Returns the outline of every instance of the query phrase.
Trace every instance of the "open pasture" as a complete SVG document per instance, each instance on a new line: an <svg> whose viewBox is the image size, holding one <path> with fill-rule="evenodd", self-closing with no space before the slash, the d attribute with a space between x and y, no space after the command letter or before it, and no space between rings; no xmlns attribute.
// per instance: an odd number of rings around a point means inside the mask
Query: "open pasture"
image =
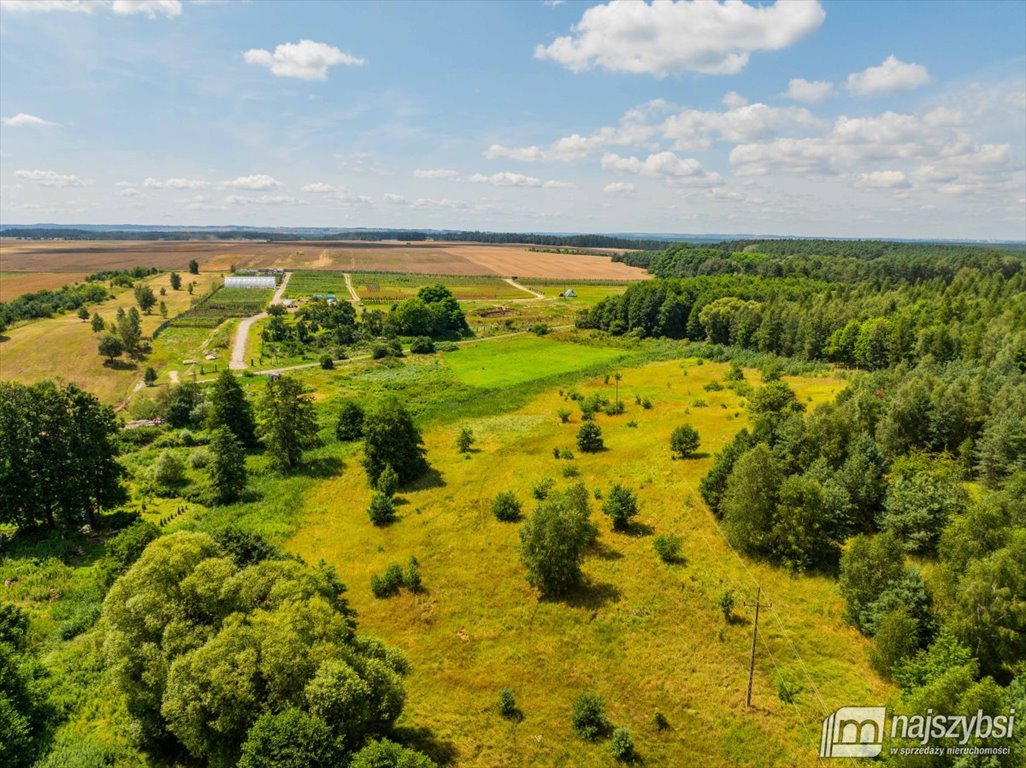
<svg viewBox="0 0 1026 768"><path fill-rule="evenodd" d="M25 294L46 290L56 290L63 286L80 280L90 273L82 272L0 272L0 302L6 302Z"/></svg>
<svg viewBox="0 0 1026 768"><path fill-rule="evenodd" d="M463 345L458 352L445 354L444 362L460 382L470 386L491 389L507 387L529 381L581 370L602 362L610 362L625 355L622 349L596 347L555 340L548 337L521 336L514 338Z"/></svg>
<svg viewBox="0 0 1026 768"><path fill-rule="evenodd" d="M416 295L421 288L427 285L442 284L452 292L455 298L462 300L497 300L530 298L529 294L511 285L498 277L478 276L454 276L394 273L353 273L352 280L356 291L360 298L372 302L386 302L399 301Z"/></svg>
<svg viewBox="0 0 1026 768"><path fill-rule="evenodd" d="M319 390L362 399L393 391L419 411L428 397L424 436L435 479L400 492L399 520L386 528L372 527L365 511L372 495L361 470L359 445L342 446L342 474L308 483L291 519L296 531L286 546L308 561L335 565L365 630L405 650L412 664L404 724L426 729L455 756L454 765L611 766L607 741L587 742L572 735L569 715L573 698L588 690L603 695L611 722L629 728L646 765L729 765L813 766L823 710L855 701L886 701L892 689L867 666L868 641L844 623L836 581L826 576L797 577L762 563L743 562L732 553L698 494L698 483L730 436L749 423L741 399L732 390L705 392L704 384L723 379L727 365L674 360L621 368L611 359L607 370L623 372L620 391L627 413L597 417L608 450L581 455L573 441L581 418L568 390L613 398L614 384L603 375L565 373L546 387L492 369L501 357L530 369L546 359L584 362L584 353L606 351L545 339L511 339L472 345L444 356L444 366L418 360L391 367L370 366L341 377L316 370L303 377ZM637 491L642 509L632 532L615 533L594 499L591 505L600 536L584 561L587 585L565 600L541 600L528 584L518 553L518 524L496 522L489 508L496 493L511 489L530 512L532 487L547 477L561 487L581 480L592 494L620 481ZM737 623L725 623L716 602L727 588L740 600L753 598L756 578L772 606L762 614L753 710L743 706L751 628L749 611L739 605ZM413 554L420 561L425 591L382 600L372 597L368 580L392 562L404 563ZM681 422L694 424L702 438L701 454L684 462L671 459L669 432ZM808 405L832 398L844 383L834 378L786 378ZM683 559L673 566L661 562L652 548L653 535L672 532L684 538ZM514 726L497 715L494 701L502 686L512 687L525 719ZM470 427L477 439L469 459L458 455L454 442L461 427ZM780 681L798 692L792 706L775 695ZM569 448L577 455L573 460L554 460L552 450ZM671 726L660 732L651 720L661 711ZM555 414L561 407L574 412L566 425ZM636 404L635 395L651 400L651 410ZM758 373L747 369L748 380L758 384ZM231 514L256 519L244 508Z"/></svg>

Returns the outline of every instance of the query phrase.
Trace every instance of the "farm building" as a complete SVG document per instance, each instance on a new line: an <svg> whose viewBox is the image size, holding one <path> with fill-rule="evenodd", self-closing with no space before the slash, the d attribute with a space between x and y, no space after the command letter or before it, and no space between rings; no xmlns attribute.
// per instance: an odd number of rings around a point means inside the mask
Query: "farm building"
<svg viewBox="0 0 1026 768"><path fill-rule="evenodd" d="M235 275L231 276L226 276L224 280L224 286L230 288L274 289L276 286L276 279L272 276L242 276Z"/></svg>

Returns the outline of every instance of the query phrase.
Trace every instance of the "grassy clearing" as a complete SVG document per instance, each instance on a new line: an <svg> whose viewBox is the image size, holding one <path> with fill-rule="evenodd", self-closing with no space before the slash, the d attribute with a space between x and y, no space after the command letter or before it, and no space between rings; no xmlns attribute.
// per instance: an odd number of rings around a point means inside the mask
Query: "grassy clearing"
<svg viewBox="0 0 1026 768"><path fill-rule="evenodd" d="M651 765L813 765L823 702L830 708L852 701L885 701L891 691L866 665L866 641L844 623L835 581L824 577L796 577L759 563L741 561L727 548L697 492L698 481L711 465L711 455L747 422L741 400L732 391L704 392L703 384L722 378L728 366L664 361L624 370L620 391L628 412L616 417L599 416L608 451L563 462L552 459L552 448L572 448L580 420L574 404L563 398L573 375L528 397L478 399L466 387L508 385L513 395L527 385L513 385L516 369L534 369L546 359L581 360L575 346L538 338L483 343L446 356L443 367L426 360L412 365L370 366L341 377L318 371L309 380L324 395L323 408L330 415L336 394L369 399L385 391L399 394L421 414L429 458L438 474L401 494L400 521L382 530L370 526L365 510L370 497L355 445L338 448L338 474L308 484L289 548L311 562L323 558L338 568L365 628L408 651L413 665L405 723L430 728L436 739L455 748L461 766L526 765L601 766L610 764L606 743L588 744L570 734L569 711L574 696L589 689L604 695L612 722L630 727L645 762ZM567 601L540 601L527 583L517 553L517 524L499 524L490 514L491 499L501 490L514 490L529 511L531 486L548 476L565 486L562 469L573 464L590 491L619 481L637 489L643 513L632 534L615 534L601 513L592 515L602 533L584 565L589 585ZM734 589L739 601L753 596L757 580L773 607L763 612L753 711L743 705L751 627L743 607L737 624L725 624L716 604L724 589ZM392 561L404 562L412 554L420 560L427 592L384 601L372 598L368 579ZM669 431L682 422L692 423L702 435L701 455L689 461L672 461L668 447ZM833 378L788 378L803 401L831 398L844 383ZM684 537L684 563L667 567L653 552L652 537L665 531ZM493 708L499 687L512 686L526 719L514 729ZM461 426L469 426L477 437L474 454L464 460L453 445ZM600 376L575 383L578 392L613 395L613 385ZM798 691L794 707L775 697L779 679ZM651 721L656 710L664 713L672 728L657 732ZM554 413L561 407L575 410L570 424L561 424ZM635 405L635 394L653 401L650 411Z"/></svg>
<svg viewBox="0 0 1026 768"><path fill-rule="evenodd" d="M0 302L8 302L21 295L46 290L56 290L63 286L80 280L88 274L84 272L20 272L0 271Z"/></svg>
<svg viewBox="0 0 1026 768"><path fill-rule="evenodd" d="M415 296L421 287L439 283L446 286L458 300L494 300L530 298L527 293L510 285L498 277L480 276L443 276L420 274L376 273L361 272L352 275L355 290L362 300L373 302L392 302Z"/></svg>
<svg viewBox="0 0 1026 768"><path fill-rule="evenodd" d="M445 363L462 383L481 388L503 388L529 381L581 370L597 363L609 362L624 355L622 350L601 348L559 341L545 337L524 336L506 340L465 345L457 352L445 354Z"/></svg>
<svg viewBox="0 0 1026 768"><path fill-rule="evenodd" d="M531 279L522 282L525 286L541 293L547 297L577 307L593 305L602 299L611 296L618 296L626 291L627 286L624 282L610 283L594 281L580 281L566 280L560 281ZM577 298L565 299L559 296L568 289L572 289Z"/></svg>

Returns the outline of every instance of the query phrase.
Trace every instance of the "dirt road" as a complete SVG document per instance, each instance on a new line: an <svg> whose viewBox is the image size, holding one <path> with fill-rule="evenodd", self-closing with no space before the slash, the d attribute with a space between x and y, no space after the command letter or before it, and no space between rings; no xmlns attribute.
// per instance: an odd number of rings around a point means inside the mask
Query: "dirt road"
<svg viewBox="0 0 1026 768"><path fill-rule="evenodd" d="M242 370L248 367L245 356L248 337L252 324L268 316L267 312L263 312L243 319L239 323L233 345L229 368L233 370ZM281 284L275 292L270 302L271 305L281 303L282 297L292 273L286 272Z"/></svg>

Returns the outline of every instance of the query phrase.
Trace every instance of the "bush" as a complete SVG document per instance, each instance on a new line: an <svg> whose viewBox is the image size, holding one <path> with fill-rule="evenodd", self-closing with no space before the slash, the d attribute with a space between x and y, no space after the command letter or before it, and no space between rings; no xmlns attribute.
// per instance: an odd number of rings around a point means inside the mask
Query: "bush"
<svg viewBox="0 0 1026 768"><path fill-rule="evenodd" d="M435 347L434 343L430 337L422 336L413 339L410 346L411 353L418 354L430 354L435 352Z"/></svg>
<svg viewBox="0 0 1026 768"><path fill-rule="evenodd" d="M731 622L733 614L733 609L735 605L735 599L732 590L725 590L718 601L718 606L722 613L725 622Z"/></svg>
<svg viewBox="0 0 1026 768"><path fill-rule="evenodd" d="M127 569L136 561L148 544L160 536L159 528L151 523L139 520L106 541L106 553L103 559L102 566L107 573L112 578Z"/></svg>
<svg viewBox="0 0 1026 768"><path fill-rule="evenodd" d="M546 499L554 486L554 480L551 478L545 478L532 486L532 496L539 501Z"/></svg>
<svg viewBox="0 0 1026 768"><path fill-rule="evenodd" d="M694 454L697 450L700 444L700 440L698 432L690 425L687 424L676 427L672 432L670 442L671 451L679 458L685 459Z"/></svg>
<svg viewBox="0 0 1026 768"><path fill-rule="evenodd" d="M571 721L574 733L585 740L595 740L608 730L609 724L604 712L604 702L601 696L591 693L583 693L575 700L572 708Z"/></svg>
<svg viewBox="0 0 1026 768"><path fill-rule="evenodd" d="M330 370L334 369L334 361L330 355L323 355L320 359L320 367L325 370Z"/></svg>
<svg viewBox="0 0 1026 768"><path fill-rule="evenodd" d="M613 757L622 762L633 762L636 758L636 753L632 737L628 729L624 727L620 727L613 730L610 746L610 751Z"/></svg>
<svg viewBox="0 0 1026 768"><path fill-rule="evenodd" d="M462 427L456 441L456 446L461 454L468 454L475 441L475 437L469 427Z"/></svg>
<svg viewBox="0 0 1026 768"><path fill-rule="evenodd" d="M419 565L419 562L415 556L411 556L408 563L403 579L404 584L406 588L415 593L419 592L423 589L422 578Z"/></svg>
<svg viewBox="0 0 1026 768"><path fill-rule="evenodd" d="M375 493L368 509L369 516L373 524L377 526L382 526L391 522L396 518L394 505L390 497L379 491Z"/></svg>
<svg viewBox="0 0 1026 768"><path fill-rule="evenodd" d="M648 398L644 398L640 403L643 409L648 410L652 408L652 402Z"/></svg>
<svg viewBox="0 0 1026 768"><path fill-rule="evenodd" d="M148 386L153 386L157 379L157 373L153 367L147 367L144 374L144 383Z"/></svg>
<svg viewBox="0 0 1026 768"><path fill-rule="evenodd" d="M578 466L571 464L563 467L561 473L563 477L568 479L578 477L580 474L580 470Z"/></svg>
<svg viewBox="0 0 1026 768"><path fill-rule="evenodd" d="M498 709L502 717L509 720L519 719L520 712L516 705L514 694L511 688L504 687L499 690L498 699Z"/></svg>
<svg viewBox="0 0 1026 768"><path fill-rule="evenodd" d="M405 582L403 571L399 564L393 563L387 568L382 576L372 575L371 580L371 589L374 597L381 599L397 595Z"/></svg>
<svg viewBox="0 0 1026 768"><path fill-rule="evenodd" d="M577 435L577 446L580 451L587 453L592 453L602 451L604 447L601 428L593 422L583 424Z"/></svg>
<svg viewBox="0 0 1026 768"><path fill-rule="evenodd" d="M382 359L388 357L390 353L387 346L380 344L375 344L372 348L371 355L374 360Z"/></svg>
<svg viewBox="0 0 1026 768"><path fill-rule="evenodd" d="M653 726L659 731L663 731L669 729L669 722L662 712L656 711L653 717Z"/></svg>
<svg viewBox="0 0 1026 768"><path fill-rule="evenodd" d="M195 469L201 469L205 467L209 464L211 456L209 450L205 448L199 448L190 452L189 459L190 466Z"/></svg>
<svg viewBox="0 0 1026 768"><path fill-rule="evenodd" d="M614 530L623 531L629 529L630 519L638 514L637 496L629 489L619 484L614 484L602 506L603 512L611 518Z"/></svg>
<svg viewBox="0 0 1026 768"><path fill-rule="evenodd" d="M387 465L379 476L376 485L376 490L390 498L396 493L399 487L399 477L391 465Z"/></svg>
<svg viewBox="0 0 1026 768"><path fill-rule="evenodd" d="M512 522L518 520L521 515L521 505L519 501L513 493L509 491L502 491L495 498L492 505L492 511L497 520L505 522Z"/></svg>
<svg viewBox="0 0 1026 768"><path fill-rule="evenodd" d="M182 462L172 452L165 450L157 458L152 469L152 478L154 482L161 490L172 491L185 481L185 468Z"/></svg>
<svg viewBox="0 0 1026 768"><path fill-rule="evenodd" d="M338 416L335 429L337 439L341 441L354 441L363 438L364 410L358 403L352 400L344 400Z"/></svg>
<svg viewBox="0 0 1026 768"><path fill-rule="evenodd" d="M557 415L559 418L561 423L568 423L572 414L571 410L565 409L560 409L557 411Z"/></svg>
<svg viewBox="0 0 1026 768"><path fill-rule="evenodd" d="M658 555L667 564L678 562L680 558L680 551L682 544L682 538L673 534L658 534L653 541L653 546Z"/></svg>
<svg viewBox="0 0 1026 768"><path fill-rule="evenodd" d="M386 739L370 742L355 754L348 768L436 768L436 764L424 754L402 746Z"/></svg>

